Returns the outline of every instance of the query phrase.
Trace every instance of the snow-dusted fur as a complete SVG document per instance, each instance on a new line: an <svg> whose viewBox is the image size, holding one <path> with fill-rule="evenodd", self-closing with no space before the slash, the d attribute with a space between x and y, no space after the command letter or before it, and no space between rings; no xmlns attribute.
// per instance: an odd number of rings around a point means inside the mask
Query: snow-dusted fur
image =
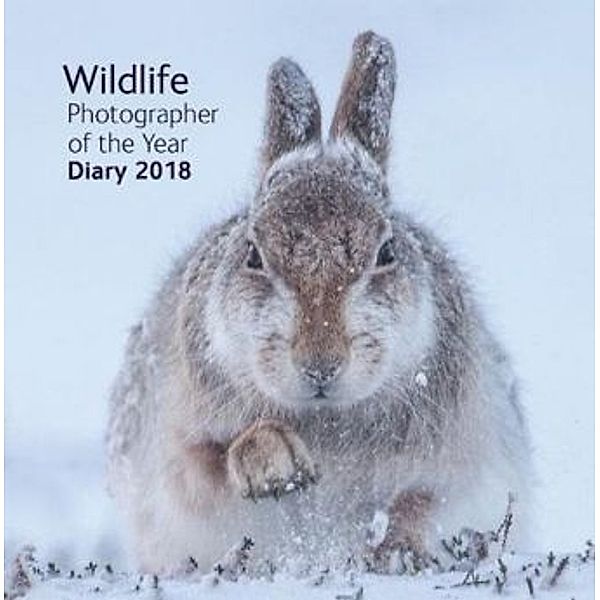
<svg viewBox="0 0 600 600"><path fill-rule="evenodd" d="M141 322L131 332L125 359L111 398L108 441L110 489L124 509L132 529L133 550L142 569L167 572L181 568L191 556L206 570L246 534L255 541L253 556L291 565L343 565L350 555L376 563L396 548L436 552L436 541L464 525L488 530L503 515L509 491L516 495L516 523L523 525L528 493L530 450L515 379L507 356L486 327L462 273L443 245L427 230L393 207L385 176L395 79L395 59L390 42L370 32L358 36L328 139L322 143L319 103L309 81L295 63L284 58L274 64L268 76L267 111L260 180L253 204L246 211L203 233L176 265ZM387 525L379 539L367 538L373 515L384 513Z"/></svg>

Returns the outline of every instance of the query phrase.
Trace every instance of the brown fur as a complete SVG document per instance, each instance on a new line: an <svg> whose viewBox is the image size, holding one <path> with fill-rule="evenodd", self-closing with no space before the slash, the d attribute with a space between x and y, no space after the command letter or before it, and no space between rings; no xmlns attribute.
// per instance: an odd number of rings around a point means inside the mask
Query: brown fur
<svg viewBox="0 0 600 600"><path fill-rule="evenodd" d="M389 126L391 118L391 103L376 104L370 100L374 95L385 93L393 97L395 86L395 64L394 57L386 44L380 44L376 35L372 32L365 32L357 37L354 43L352 61L345 77L339 102L331 125L330 134L334 139L349 134L355 137L360 144L366 148L381 166L385 167L389 151ZM391 74L383 86L381 81L387 74ZM383 116L375 111L381 108L386 112Z"/></svg>

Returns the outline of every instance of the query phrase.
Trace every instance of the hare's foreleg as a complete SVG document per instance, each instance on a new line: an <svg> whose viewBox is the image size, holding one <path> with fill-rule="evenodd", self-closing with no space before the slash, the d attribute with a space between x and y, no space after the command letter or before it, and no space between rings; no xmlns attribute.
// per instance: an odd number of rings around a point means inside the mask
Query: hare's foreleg
<svg viewBox="0 0 600 600"><path fill-rule="evenodd" d="M230 480L243 497L254 499L270 496L279 497L284 494L300 490L317 481L317 473L316 468L303 441L288 425L275 420L262 420L252 425L236 437L229 446L227 453L227 468Z"/></svg>
<svg viewBox="0 0 600 600"><path fill-rule="evenodd" d="M390 571L392 558L395 554L403 561L409 554L415 568L419 568L429 564L430 556L428 551L427 536L431 514L434 504L434 497L432 492L422 488L403 491L396 495L387 511L388 520L386 529L382 540L378 540L377 545L369 551L366 557L367 563L374 569L378 571Z"/></svg>

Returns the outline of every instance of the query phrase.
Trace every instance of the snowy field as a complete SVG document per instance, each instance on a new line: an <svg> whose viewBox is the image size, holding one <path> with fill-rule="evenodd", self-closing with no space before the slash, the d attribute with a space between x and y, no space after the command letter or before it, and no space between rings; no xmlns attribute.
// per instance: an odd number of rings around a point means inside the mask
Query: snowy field
<svg viewBox="0 0 600 600"><path fill-rule="evenodd" d="M553 583L556 569L546 569L537 577L531 568L532 576L523 576L520 570L523 565L536 564L546 558L539 556L519 556L508 562L507 569L515 567L517 572L509 574L505 583L498 578L498 567L483 568L480 579L468 578L463 574L427 575L409 577L379 576L371 575L336 577L325 575L302 579L291 579L285 576L275 576L269 581L243 578L235 582L222 580L215 576L189 577L167 580L150 577L141 578L128 574L112 573L101 567L92 576L90 569L74 575L51 574L41 583L35 583L26 598L40 600L83 598L103 598L122 599L131 598L163 600L220 599L243 598L249 600L261 600L265 598L279 598L289 600L362 600L388 598L409 598L413 600L456 600L498 596L517 598L575 598L579 600L593 599L593 564L577 565Z"/></svg>
<svg viewBox="0 0 600 600"><path fill-rule="evenodd" d="M531 574L536 598L593 598L593 563L576 557L594 533L593 409L593 2L589 0L507 0L499 3L474 0L325 1L282 4L277 1L205 3L181 0L142 3L11 0L6 5L6 331L5 556L9 571L20 547L35 544L39 572L31 572L31 598L204 598L451 599L493 596L499 567L494 560L478 566L479 575L490 584L462 584L464 573L423 573L417 576L327 575L318 586L309 577L293 581L278 573L272 581L202 579L139 582L123 550L119 522L104 491L102 442L108 388L120 362L127 327L137 318L175 256L203 225L224 217L250 197L263 111L264 76L269 64L282 54L295 57L314 81L328 123L355 34L369 27L391 39L397 49L400 78L394 117L394 148L389 176L397 202L428 222L466 263L494 329L512 353L520 376L534 445L538 478L532 555L505 556L509 576L502 592L519 599L529 597L521 566L542 562L540 575ZM198 170L193 182L133 183L121 189L110 183L76 183L65 180L66 140L79 131L66 124L65 108L68 98L60 65L104 61L127 65L140 60L156 64L166 61L191 74L194 103L220 106L221 122L193 134L191 151ZM567 569L550 585L557 566L546 565L550 549L558 558L571 554ZM47 562L55 563L62 573L47 573ZM98 566L93 575L84 569L91 561Z"/></svg>

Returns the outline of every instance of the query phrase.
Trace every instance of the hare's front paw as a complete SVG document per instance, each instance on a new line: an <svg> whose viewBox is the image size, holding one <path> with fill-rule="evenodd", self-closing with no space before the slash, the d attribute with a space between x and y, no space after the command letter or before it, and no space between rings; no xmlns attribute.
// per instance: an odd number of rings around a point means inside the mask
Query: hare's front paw
<svg viewBox="0 0 600 600"><path fill-rule="evenodd" d="M273 420L264 420L256 423L235 438L228 449L227 464L231 479L241 492L243 497L254 499L271 496L277 498L285 494L300 490L317 481L317 471L304 443L287 425Z"/></svg>

